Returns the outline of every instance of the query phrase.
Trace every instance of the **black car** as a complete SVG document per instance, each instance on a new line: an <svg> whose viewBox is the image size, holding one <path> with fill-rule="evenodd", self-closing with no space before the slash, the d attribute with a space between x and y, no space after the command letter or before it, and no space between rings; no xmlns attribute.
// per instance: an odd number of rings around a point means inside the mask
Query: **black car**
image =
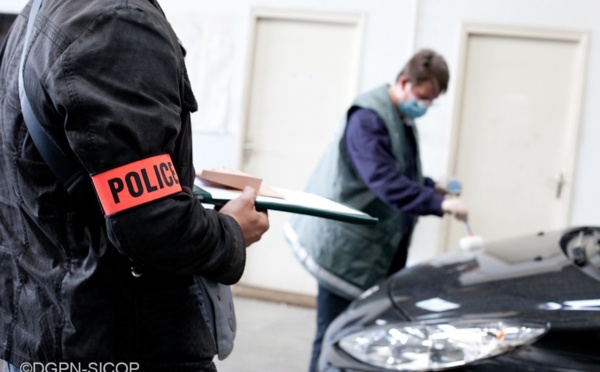
<svg viewBox="0 0 600 372"><path fill-rule="evenodd" d="M325 336L319 367L322 372L345 371L428 371L452 369L467 371L600 371L600 227L580 227L543 233L481 245L473 249L451 252L424 263L406 268L366 292L330 325Z"/></svg>

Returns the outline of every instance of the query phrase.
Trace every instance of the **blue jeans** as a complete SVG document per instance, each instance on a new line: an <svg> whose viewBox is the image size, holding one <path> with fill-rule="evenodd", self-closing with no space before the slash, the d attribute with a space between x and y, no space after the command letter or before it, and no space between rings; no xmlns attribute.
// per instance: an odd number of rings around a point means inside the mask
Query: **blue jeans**
<svg viewBox="0 0 600 372"><path fill-rule="evenodd" d="M309 372L317 372L318 361L321 351L321 347L324 335L327 328L332 321L347 308L352 301L341 297L331 292L319 284L318 286L317 303L317 329L313 344L312 356L310 361Z"/></svg>

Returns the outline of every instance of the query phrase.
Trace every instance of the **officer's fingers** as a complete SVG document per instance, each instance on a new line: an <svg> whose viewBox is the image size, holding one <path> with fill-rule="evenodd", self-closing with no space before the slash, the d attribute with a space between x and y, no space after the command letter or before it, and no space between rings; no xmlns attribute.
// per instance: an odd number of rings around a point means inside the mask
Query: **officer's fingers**
<svg viewBox="0 0 600 372"><path fill-rule="evenodd" d="M256 200L257 196L257 192L253 187L249 186L245 186L242 192L241 196L245 198L248 198L252 200Z"/></svg>

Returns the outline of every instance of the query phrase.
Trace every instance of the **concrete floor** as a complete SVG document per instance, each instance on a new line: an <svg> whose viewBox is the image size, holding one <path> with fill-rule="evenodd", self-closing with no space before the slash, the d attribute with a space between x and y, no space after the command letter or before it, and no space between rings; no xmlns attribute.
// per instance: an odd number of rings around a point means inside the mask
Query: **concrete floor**
<svg viewBox="0 0 600 372"><path fill-rule="evenodd" d="M315 309L295 306L240 297L234 297L236 316L238 326L234 349L231 355L224 361L216 361L218 372L267 372L274 371L297 372L308 372L308 363L312 347L312 340L315 331L316 313Z"/></svg>
<svg viewBox="0 0 600 372"><path fill-rule="evenodd" d="M237 323L238 328L233 352L225 361L216 360L218 372L271 372L275 371L296 372L308 372L308 361L310 356L315 328L316 312L314 308L307 308L241 297L234 297ZM0 372L4 371L0 363Z"/></svg>

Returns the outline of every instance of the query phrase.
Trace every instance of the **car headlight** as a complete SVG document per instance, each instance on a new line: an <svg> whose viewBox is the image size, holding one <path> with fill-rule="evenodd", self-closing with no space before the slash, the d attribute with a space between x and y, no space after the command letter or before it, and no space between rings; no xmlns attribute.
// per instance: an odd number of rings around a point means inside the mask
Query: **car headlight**
<svg viewBox="0 0 600 372"><path fill-rule="evenodd" d="M400 323L374 327L346 336L339 341L339 345L346 353L367 364L391 370L411 371L438 370L464 365L471 362L500 354L521 345L532 343L549 330L549 324L524 323L513 320L484 320L482 321L457 321L433 324L423 323Z"/></svg>

